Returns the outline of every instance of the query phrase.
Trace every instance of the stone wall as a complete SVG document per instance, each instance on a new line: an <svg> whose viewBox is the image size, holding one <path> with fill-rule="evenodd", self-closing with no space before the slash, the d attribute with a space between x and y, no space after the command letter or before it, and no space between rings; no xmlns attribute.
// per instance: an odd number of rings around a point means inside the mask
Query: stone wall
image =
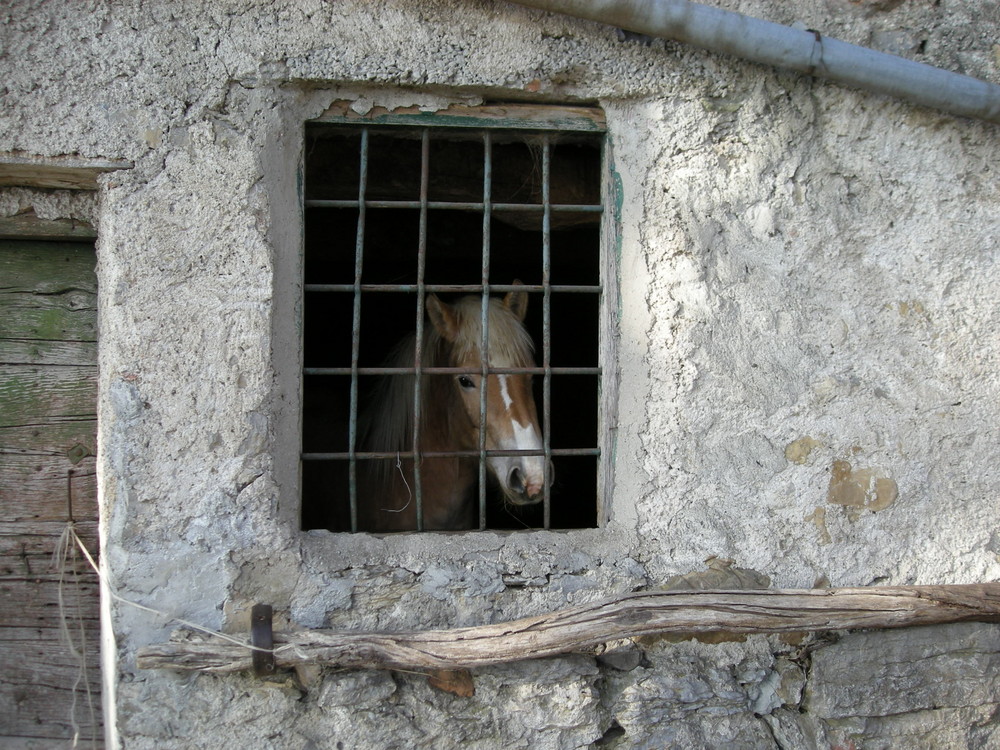
<svg viewBox="0 0 1000 750"><path fill-rule="evenodd" d="M245 633L251 603L270 602L283 620L304 627L404 629L494 622L645 587L700 569L713 554L765 575L777 586L965 583L1000 578L996 507L1000 458L1000 297L997 128L669 43L621 41L612 29L488 0L278 0L180 4L161 0L75 3L40 0L8 4L0 13L4 106L0 114L0 153L130 160L135 168L102 176L96 204L100 294L100 479L107 582L122 597L207 626ZM428 535L381 539L296 530L298 168L303 123L340 99L365 108L419 105L428 110L485 99L598 102L605 110L621 201L619 363L618 437L610 523L603 529L564 533ZM581 655L477 671L472 699L433 690L422 675L328 671L298 683L137 671L135 648L167 638L172 623L117 602L109 602L108 722L126 748L216 747L232 744L295 748L408 747L645 747L986 747L996 743L996 626L967 625L843 636L642 643L640 659L616 663ZM746 0L725 6L999 82L1000 17L993 2L824 2L809 7ZM12 214L32 200L51 213L80 212L65 200L7 190L0 209Z"/></svg>

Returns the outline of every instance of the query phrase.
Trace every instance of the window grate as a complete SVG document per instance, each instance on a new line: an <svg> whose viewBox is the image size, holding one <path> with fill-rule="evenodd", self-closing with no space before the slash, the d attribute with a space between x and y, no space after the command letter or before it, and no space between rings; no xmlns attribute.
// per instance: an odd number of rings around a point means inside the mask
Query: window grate
<svg viewBox="0 0 1000 750"><path fill-rule="evenodd" d="M303 474L303 527L374 531L364 519L371 505L385 500L362 489L362 473L380 462L393 464L405 482L414 510L413 530L442 527L425 509L427 482L421 470L404 470L404 462L423 467L441 459L476 459L475 528L504 528L504 513L511 516L508 527L569 528L596 525L596 462L601 455L596 418L602 371L597 355L598 313L603 287L600 273L601 135L482 127L459 132L423 124L413 127L322 123L307 125L306 187L306 237ZM487 430L478 430L477 445L442 450L429 447L424 433L430 377L477 375L482 385L511 376L538 376L541 443L532 448L489 445ZM436 333L427 329L427 300L478 295L479 365L445 366L423 361L424 344ZM406 378L413 384L408 447L390 450L362 444L361 414L376 378ZM540 362L515 365L490 362L490 329L498 296L526 294L533 314L529 327ZM489 460L541 457L541 500L527 521L493 509ZM590 403L589 445L572 445L575 422L553 406L553 385ZM407 328L413 332L412 364L372 362L374 350L385 354L398 333ZM554 186L553 159L560 160L561 172L587 171L591 184L567 201L567 176ZM350 359L341 363L324 348L333 326L339 330L331 336L341 342L348 308L350 317ZM577 362L554 351L554 339L580 337L591 361ZM590 479L563 478L563 460L590 461ZM488 393L488 387L478 387L478 424L490 426ZM444 172L467 170L451 185L433 170L439 162ZM408 310L409 326L390 321L391 312ZM434 192L460 192L462 200L438 200ZM520 178L534 194L529 200L518 193ZM469 151L481 153L480 165L470 168ZM554 237L562 269L553 271ZM472 219L479 217L479 235L473 245ZM579 331L571 319L575 314L588 319ZM397 247L417 245L414 259ZM590 505L587 511L567 511L573 503ZM353 244L346 241L344 228L353 226ZM342 401L346 394L346 410L323 401ZM480 178L478 190L468 186L473 175ZM527 153L529 169L518 174ZM553 310L565 318L553 323ZM346 433L346 445L334 436Z"/></svg>

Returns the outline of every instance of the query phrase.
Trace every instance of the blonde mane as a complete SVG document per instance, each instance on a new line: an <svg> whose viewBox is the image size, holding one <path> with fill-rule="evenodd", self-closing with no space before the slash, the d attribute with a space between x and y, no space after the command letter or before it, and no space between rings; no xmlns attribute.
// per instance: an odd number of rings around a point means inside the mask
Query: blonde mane
<svg viewBox="0 0 1000 750"><path fill-rule="evenodd" d="M413 435L414 399L414 376L390 375L382 378L360 420L360 444L365 451L402 452L411 450ZM465 364L478 367L481 362L482 320L482 301L480 296L468 295L450 305L459 320L458 331L454 341L447 341L433 325L425 323L421 361L424 367L457 366ZM488 310L488 331L489 365L495 367L533 367L533 341L515 314L499 299L490 299ZM409 334L394 347L386 363L387 367L410 367L414 366L415 334ZM440 396L440 387L435 389L429 378L443 384L444 378L423 375L421 413L425 422L429 409L442 407L432 396L435 392ZM390 469L390 461L374 461L380 472Z"/></svg>

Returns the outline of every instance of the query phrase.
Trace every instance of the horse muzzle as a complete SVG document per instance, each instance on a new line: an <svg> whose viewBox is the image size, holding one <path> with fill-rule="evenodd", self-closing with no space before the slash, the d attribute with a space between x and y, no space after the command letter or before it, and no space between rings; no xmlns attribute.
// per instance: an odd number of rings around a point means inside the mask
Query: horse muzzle
<svg viewBox="0 0 1000 750"><path fill-rule="evenodd" d="M516 464L510 467L504 484L504 492L509 502L515 505L531 505L540 502L544 496L544 486L545 476L543 459L533 457L525 462L527 465ZM549 462L549 485L551 486L554 474L551 462Z"/></svg>
<svg viewBox="0 0 1000 750"><path fill-rule="evenodd" d="M539 502L543 496L541 481L527 481L525 474L519 466L513 466L508 475L506 485L506 494L509 501L516 505L530 505Z"/></svg>

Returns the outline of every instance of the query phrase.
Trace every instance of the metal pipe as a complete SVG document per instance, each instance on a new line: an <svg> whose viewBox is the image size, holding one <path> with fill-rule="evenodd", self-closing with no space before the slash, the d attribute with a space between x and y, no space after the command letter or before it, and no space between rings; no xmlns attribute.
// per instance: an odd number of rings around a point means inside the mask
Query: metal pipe
<svg viewBox="0 0 1000 750"><path fill-rule="evenodd" d="M1000 86L974 78L823 36L817 31L799 30L736 13L683 0L512 0L517 4L608 24L627 30L677 41L759 63L792 70L959 115L1000 123Z"/></svg>

